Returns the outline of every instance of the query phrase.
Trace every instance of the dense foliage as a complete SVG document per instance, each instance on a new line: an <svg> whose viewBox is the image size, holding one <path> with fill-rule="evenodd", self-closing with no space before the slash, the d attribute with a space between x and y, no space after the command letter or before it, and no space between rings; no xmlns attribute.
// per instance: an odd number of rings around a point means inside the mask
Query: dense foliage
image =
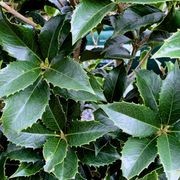
<svg viewBox="0 0 180 180"><path fill-rule="evenodd" d="M6 7L1 0L0 19L0 58L1 62L0 79L0 108L1 112L0 127L0 179L27 179L60 180L73 179L77 180L84 179L104 179L108 180L131 179L153 180L160 179L178 180L180 176L180 71L179 66L180 60L180 5L178 1L152 0L83 0L79 1L53 0L43 0L39 1L27 0L5 2L17 10L15 11ZM99 45L102 33L108 28L114 31L106 41L103 47ZM88 47L89 38L94 42L93 48ZM28 24L27 16L32 23ZM18 16L16 12L20 13L24 16Z"/></svg>

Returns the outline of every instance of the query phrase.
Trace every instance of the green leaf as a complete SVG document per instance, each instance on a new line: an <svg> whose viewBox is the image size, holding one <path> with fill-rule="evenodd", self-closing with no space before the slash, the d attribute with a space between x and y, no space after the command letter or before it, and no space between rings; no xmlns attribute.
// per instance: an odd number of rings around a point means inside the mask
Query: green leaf
<svg viewBox="0 0 180 180"><path fill-rule="evenodd" d="M1 70L0 71L0 78L1 76L0 83L0 97L7 96L8 96L15 93L16 92L24 89L30 85L33 84L40 74L41 70L39 66L31 62L28 62L23 61L19 62L14 62L10 63L7 67Z"/></svg>
<svg viewBox="0 0 180 180"><path fill-rule="evenodd" d="M162 2L173 1L179 1L177 0L132 0L134 1L130 0L115 0L115 2L129 3L142 4L150 4Z"/></svg>
<svg viewBox="0 0 180 180"><path fill-rule="evenodd" d="M161 21L164 15L160 10L154 7L145 5L133 5L125 10L125 11L116 18L114 22L115 26L114 36L121 35L129 31L132 31L136 29L140 29L141 27L145 27L158 22Z"/></svg>
<svg viewBox="0 0 180 180"><path fill-rule="evenodd" d="M4 153L3 153L1 154L0 155L0 176L2 180L7 180L7 177L5 175L5 165L7 157L6 157Z"/></svg>
<svg viewBox="0 0 180 180"><path fill-rule="evenodd" d="M131 103L122 102L120 103L116 103L104 105L99 106L103 109L103 110L114 123L114 125L118 127L124 131L125 132L135 137L144 137L149 136L153 134L158 131L160 124L161 123L157 121L157 117L155 112L144 106Z"/></svg>
<svg viewBox="0 0 180 180"><path fill-rule="evenodd" d="M161 48L154 54L152 58L168 57L173 58L180 58L180 43L179 45L180 39L180 30L178 30L178 31L171 36L171 37L166 40L165 41L165 42Z"/></svg>
<svg viewBox="0 0 180 180"><path fill-rule="evenodd" d="M144 70L140 70L136 75L137 82L137 86L141 96L146 106L150 107L153 110L157 111L158 109L158 105L159 95L161 88L162 82L159 76L154 73L155 72Z"/></svg>
<svg viewBox="0 0 180 180"><path fill-rule="evenodd" d="M75 176L78 171L78 160L75 152L70 149L69 149L67 153L67 155L63 162L58 164L59 165L56 165L54 170L53 173L59 180L64 180L71 179Z"/></svg>
<svg viewBox="0 0 180 180"><path fill-rule="evenodd" d="M67 142L63 139L58 138L54 137L50 138L48 138L45 144L44 143L43 154L44 158L46 162L44 169L45 171L50 173L50 172L54 171L54 168L57 164L62 163L62 162L66 156L67 150Z"/></svg>
<svg viewBox="0 0 180 180"><path fill-rule="evenodd" d="M98 109L92 114L94 114L94 118L101 123L105 125L110 128L112 128L112 131L115 131L120 129L116 126L114 124L111 119L109 119L107 115L106 115L102 109Z"/></svg>
<svg viewBox="0 0 180 180"><path fill-rule="evenodd" d="M173 124L173 129L172 127L171 132L175 133L175 137L176 135L180 142L180 120L178 121L177 122Z"/></svg>
<svg viewBox="0 0 180 180"><path fill-rule="evenodd" d="M98 138L104 135L112 130L112 129L96 121L73 121L70 128L69 129L66 135L65 135L69 145L72 146L80 146L96 140Z"/></svg>
<svg viewBox="0 0 180 180"><path fill-rule="evenodd" d="M85 91L80 90L78 91L72 90L62 89L55 87L54 90L55 94L58 94L62 96L67 99L72 99L76 101L106 101L104 96L103 91L101 88L100 84L97 81L93 76L92 77L91 75L89 80L91 85L93 89L95 94L90 93Z"/></svg>
<svg viewBox="0 0 180 180"><path fill-rule="evenodd" d="M15 129L14 129L10 131L5 134L8 139L8 140L12 142L18 146L22 146L28 148L37 148L41 147L44 143L47 137L50 136L56 136L53 132L49 130L45 127L42 125L38 123L34 124L33 125L33 126L22 132L17 133Z"/></svg>
<svg viewBox="0 0 180 180"><path fill-rule="evenodd" d="M20 132L20 131L29 127L39 119L42 115L43 114L48 103L50 93L49 90L47 83L45 81L41 81L41 79L40 79L33 85L25 89L25 90L15 94L15 95L11 96L5 100L5 106L2 118L3 122L3 125L5 134L8 134L8 132L13 131Z"/></svg>
<svg viewBox="0 0 180 180"><path fill-rule="evenodd" d="M58 40L59 32L60 32L62 27L64 23L65 16L63 15L59 15L54 17L53 17L45 23L44 27L42 28L39 36L39 40L41 49L44 59L47 58L50 60L54 57L55 57L58 51Z"/></svg>
<svg viewBox="0 0 180 180"><path fill-rule="evenodd" d="M17 59L17 60L26 61L30 61L37 62L41 61L39 56L38 56L36 52L37 50L37 45L34 43L35 35L32 29L23 27L24 26L19 26L13 25L6 19L2 13L1 11L0 13L0 45L2 45L3 49L4 50L9 53L9 55Z"/></svg>
<svg viewBox="0 0 180 180"><path fill-rule="evenodd" d="M162 122L164 124L171 124L175 122L180 119L180 71L178 67L175 67L174 70L169 73L166 78L163 82L160 95L160 101L159 108L161 116Z"/></svg>
<svg viewBox="0 0 180 180"><path fill-rule="evenodd" d="M173 136L165 134L162 134L158 139L157 143L159 156L160 156L160 160L163 165L166 175L167 176L169 180L178 180L180 176L180 144L179 139Z"/></svg>
<svg viewBox="0 0 180 180"><path fill-rule="evenodd" d="M86 1L81 1L81 2L76 8L73 14L71 24L71 29L73 40L73 44L81 38L83 37L90 31L100 23L104 17L105 16L115 8L115 4L110 2L109 0L100 1L92 0L84 0Z"/></svg>
<svg viewBox="0 0 180 180"><path fill-rule="evenodd" d="M17 160L21 162L21 163L23 162L30 163L30 162L34 163L41 159L39 155L38 156L37 152L35 152L30 149L18 149L20 150L16 150L9 152L7 156L12 160Z"/></svg>
<svg viewBox="0 0 180 180"><path fill-rule="evenodd" d="M16 171L10 178L21 177L28 177L34 175L42 169L43 165L43 163L41 162L36 162L35 164L31 163L21 163Z"/></svg>
<svg viewBox="0 0 180 180"><path fill-rule="evenodd" d="M73 60L69 58L68 59L64 59L63 58L58 56L54 61L58 60L56 61L59 61L49 67L46 71L44 75L45 79L47 79L47 81L51 83L55 86L57 86L61 88L76 90L81 90L89 92L93 94L95 94L94 93L89 82L88 76L78 63ZM63 59L59 59L60 58L61 58Z"/></svg>
<svg viewBox="0 0 180 180"><path fill-rule="evenodd" d="M108 102L119 101L123 94L125 88L126 78L126 71L124 65L121 65L114 68L114 69L110 71L108 75L105 77L104 86L104 93L106 98Z"/></svg>
<svg viewBox="0 0 180 180"><path fill-rule="evenodd" d="M50 128L48 129L54 130L59 132L64 128L66 120L66 116L62 106L57 96L52 95L48 105L45 112L44 113L42 118L43 122L47 128Z"/></svg>
<svg viewBox="0 0 180 180"><path fill-rule="evenodd" d="M94 150L92 149L88 150L84 149L83 153L79 155L79 157L81 161L82 162L90 166L94 166L96 167L103 166L111 164L117 160L121 159L120 158L120 156L117 151L116 148L111 145L107 144L109 145L104 146L96 156L96 154Z"/></svg>
<svg viewBox="0 0 180 180"><path fill-rule="evenodd" d="M156 171L154 171L148 174L139 180L159 180L158 177L158 175Z"/></svg>
<svg viewBox="0 0 180 180"><path fill-rule="evenodd" d="M145 139L129 138L127 142L125 144L122 151L122 159L121 157L122 163L122 171L125 178L130 179L133 177L137 175L144 169L152 162L153 162L156 156L157 152L156 144L155 139Z"/></svg>

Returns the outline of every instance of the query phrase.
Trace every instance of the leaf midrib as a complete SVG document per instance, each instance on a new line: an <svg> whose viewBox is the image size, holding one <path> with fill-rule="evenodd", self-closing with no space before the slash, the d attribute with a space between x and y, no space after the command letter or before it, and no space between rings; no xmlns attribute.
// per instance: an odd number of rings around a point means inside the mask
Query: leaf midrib
<svg viewBox="0 0 180 180"><path fill-rule="evenodd" d="M36 68L31 69L25 72L25 73L22 73L20 74L13 79L13 78L10 81L8 81L8 83L5 83L1 86L1 88L8 85L22 76L28 74L30 72L36 70L36 69L40 69L40 67L36 67ZM37 77L38 78L38 77ZM6 82L7 82L7 81Z"/></svg>
<svg viewBox="0 0 180 180"><path fill-rule="evenodd" d="M49 69L56 72L57 73L68 78L69 79L79 85L81 86L83 85L78 82L80 81L75 80L69 76L65 74L64 74L61 72L57 70L50 67L47 69ZM82 86L85 88L85 89L80 88L77 89L81 90L86 91L88 92L89 91L85 90L86 89L86 86ZM47 77L47 79L48 79L48 78Z"/></svg>
<svg viewBox="0 0 180 180"><path fill-rule="evenodd" d="M13 33L11 34L14 34L16 38L17 38L19 42L21 42L24 46L25 47L31 51L29 52L33 52L31 53L37 58L37 60L41 62L41 60L38 56L38 55L34 53L33 50L28 47L27 44L24 43L19 37L11 28L8 24L4 23L6 27L7 25L8 29Z"/></svg>
<svg viewBox="0 0 180 180"><path fill-rule="evenodd" d="M15 122L20 114L21 114L28 102L36 89L40 83L42 79L42 77L35 86L32 91L30 95L27 99L24 104L20 109L18 113L15 117L14 121L12 122ZM23 124L21 121L18 123Z"/></svg>
<svg viewBox="0 0 180 180"><path fill-rule="evenodd" d="M88 22L87 24L83 25L83 28L82 27L80 31L79 31L75 40L77 41L78 38L77 38L81 33L81 38L82 37L87 33L82 33L84 30L85 28L86 30L87 25L88 27L90 23L91 24L92 19L93 19L98 16L98 14L109 6L113 5L113 3L115 7L115 4L112 2L110 3L105 6L101 8L99 8L101 9L96 12L98 13L96 13L92 16L91 17L91 18ZM101 21L103 18L102 16ZM73 19L72 19L73 21L75 20ZM97 22L96 24L98 24ZM72 31L73 33L73 30Z"/></svg>
<svg viewBox="0 0 180 180"><path fill-rule="evenodd" d="M135 120L133 121L137 121L141 123L145 124L158 130L159 130L159 127L157 127L151 124L148 124L148 123L135 118L127 115L127 114L122 113L118 112L118 113L122 114L133 119ZM114 125L115 123L117 127L118 124L116 122L117 121L115 121L109 116L110 119L112 119L110 120L114 122ZM109 110L116 112L118 111L116 111L112 109ZM109 108L108 107L108 109L109 109Z"/></svg>
<svg viewBox="0 0 180 180"><path fill-rule="evenodd" d="M157 136L155 137L144 147L136 160L135 159L136 163L133 165L132 170L133 170L136 165L136 164L138 160L144 152L149 145L157 138ZM129 176L131 177L128 176L129 179L131 179L134 175ZM128 173L131 174L133 172Z"/></svg>
<svg viewBox="0 0 180 180"><path fill-rule="evenodd" d="M54 118L53 118L55 122L55 123L57 126L60 132L61 130L61 129L54 114L52 111L52 110L49 105L49 109L51 113Z"/></svg>

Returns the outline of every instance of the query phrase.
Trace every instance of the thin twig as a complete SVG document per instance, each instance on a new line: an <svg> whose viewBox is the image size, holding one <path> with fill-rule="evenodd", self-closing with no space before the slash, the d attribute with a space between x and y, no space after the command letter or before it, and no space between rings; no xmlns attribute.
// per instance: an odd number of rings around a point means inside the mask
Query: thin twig
<svg viewBox="0 0 180 180"><path fill-rule="evenodd" d="M64 7L64 4L60 1L62 0L58 0L58 3L62 6L60 7Z"/></svg>
<svg viewBox="0 0 180 180"><path fill-rule="evenodd" d="M133 62L134 57L135 57L138 50L139 49L135 46L134 45L131 55L131 57L127 65L127 74L129 72Z"/></svg>
<svg viewBox="0 0 180 180"><path fill-rule="evenodd" d="M111 61L100 68L100 69L104 69L114 63L114 60Z"/></svg>
<svg viewBox="0 0 180 180"><path fill-rule="evenodd" d="M38 25L31 20L25 17L14 9L9 6L4 2L0 1L0 6L7 10L8 12L12 14L16 17L20 19L30 25L34 27L38 27L36 26Z"/></svg>
<svg viewBox="0 0 180 180"><path fill-rule="evenodd" d="M151 54L151 50L150 49L147 53L139 63L138 65L132 73L128 75L128 78L131 78L140 67L144 64L147 59L147 57L148 59Z"/></svg>

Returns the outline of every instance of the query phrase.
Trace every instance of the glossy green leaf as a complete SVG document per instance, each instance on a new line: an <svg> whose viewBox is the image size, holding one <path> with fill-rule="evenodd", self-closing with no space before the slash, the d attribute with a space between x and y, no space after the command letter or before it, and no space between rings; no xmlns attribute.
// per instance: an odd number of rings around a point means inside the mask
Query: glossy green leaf
<svg viewBox="0 0 180 180"><path fill-rule="evenodd" d="M54 171L54 168L57 164L62 163L62 162L66 156L67 150L67 142L64 140L59 138L53 137L52 138L48 138L45 144L44 143L43 151L43 155L46 162L44 169L46 172L50 172Z"/></svg>
<svg viewBox="0 0 180 180"><path fill-rule="evenodd" d="M116 103L104 105L99 106L103 109L103 110L114 123L114 125L118 127L124 131L125 132L133 136L138 137L145 137L153 134L158 131L160 124L157 119L156 113L151 110L148 108L142 105L132 104L133 103L119 102L121 103Z"/></svg>
<svg viewBox="0 0 180 180"><path fill-rule="evenodd" d="M100 85L97 81L93 76L92 77L91 75L89 80L91 85L93 89L95 94L90 93L85 91L80 90L78 91L72 90L62 89L55 87L54 90L55 94L61 95L62 96L67 99L72 99L76 101L106 101L105 96L104 98L103 90L102 90Z"/></svg>
<svg viewBox="0 0 180 180"><path fill-rule="evenodd" d="M105 16L115 8L115 4L110 2L109 0L99 1L93 0L84 0L86 1L81 1L81 2L76 8L73 14L71 24L71 29L73 40L73 44L81 38L83 37L101 22L104 17Z"/></svg>
<svg viewBox="0 0 180 180"><path fill-rule="evenodd" d="M22 61L20 62L14 62L10 63L7 67L1 70L0 71L0 78L1 76L0 83L0 97L7 96L24 89L30 85L33 84L40 74L41 70L39 66L31 62L28 62Z"/></svg>
<svg viewBox="0 0 180 180"><path fill-rule="evenodd" d="M9 55L17 59L17 60L28 61L38 62L41 61L40 58L36 52L37 50L35 47L38 46L34 44L35 36L35 35L32 29L23 27L22 25L21 27L19 26L13 25L7 20L6 19L2 13L1 11L0 14L0 45L2 45L3 49L4 50L9 53Z"/></svg>
<svg viewBox="0 0 180 180"><path fill-rule="evenodd" d="M166 78L163 82L160 95L160 103L159 107L162 121L163 124L171 124L175 122L180 119L180 71L178 67L175 67L174 70L169 73Z"/></svg>
<svg viewBox="0 0 180 180"><path fill-rule="evenodd" d="M175 58L180 58L180 43L179 45L180 39L180 30L177 31L177 32L172 35L169 39L165 40L165 42L161 48L154 54L152 58L166 57Z"/></svg>
<svg viewBox="0 0 180 180"><path fill-rule="evenodd" d="M32 127L27 129L22 132L16 132L16 130L14 129L10 131L5 134L8 139L8 140L12 142L18 146L21 146L29 148L37 148L41 147L44 143L47 137L52 136L56 136L53 132L49 130L45 127L42 125L38 123L35 124L34 123Z"/></svg>
<svg viewBox="0 0 180 180"><path fill-rule="evenodd" d="M18 150L12 151L8 153L8 158L10 158L12 160L16 160L22 162L30 163L30 162L34 163L41 159L39 155L38 156L37 152L35 152L30 149L20 149Z"/></svg>
<svg viewBox="0 0 180 180"><path fill-rule="evenodd" d="M55 166L55 171L54 169L53 173L59 180L64 180L71 179L75 176L78 171L78 161L76 153L70 149L69 149L67 153L67 155L63 162L58 164L58 165Z"/></svg>
<svg viewBox="0 0 180 180"><path fill-rule="evenodd" d="M20 131L29 127L39 119L42 115L43 114L48 103L50 92L49 94L49 89L47 83L44 81L39 80L31 86L27 88L23 91L21 91L10 97L6 99L5 104L6 104L4 110L2 118L3 122L4 130L5 134L9 135L8 134L8 132L13 131L20 132Z"/></svg>
<svg viewBox="0 0 180 180"><path fill-rule="evenodd" d="M113 121L110 119L109 118L106 114L102 109L98 109L92 114L94 114L94 118L101 123L107 126L108 127L114 129L111 131L115 131L120 129L118 127L114 125Z"/></svg>
<svg viewBox="0 0 180 180"><path fill-rule="evenodd" d="M52 95L50 101L49 100L49 104L46 108L46 111L44 113L42 118L43 122L46 126L48 128L52 130L54 130L60 132L63 128L65 124L66 120L66 116L62 106L57 96Z"/></svg>
<svg viewBox="0 0 180 180"><path fill-rule="evenodd" d="M42 169L43 165L43 163L41 162L36 162L35 164L31 163L21 163L16 171L10 178L21 177L28 177L34 175Z"/></svg>
<svg viewBox="0 0 180 180"><path fill-rule="evenodd" d="M178 180L180 176L180 144L179 139L175 137L170 135L164 134L159 137L157 142L159 157L160 155L160 160L163 165L166 175L167 176L169 180Z"/></svg>
<svg viewBox="0 0 180 180"><path fill-rule="evenodd" d="M137 85L138 89L143 100L146 106L150 107L153 110L157 111L158 109L158 105L159 95L161 88L162 82L159 76L154 73L155 72L144 70L140 70L136 75Z"/></svg>
<svg viewBox="0 0 180 180"><path fill-rule="evenodd" d="M125 88L126 78L126 70L124 66L125 65L123 65L115 67L113 70L112 69L109 73L105 78L104 85L104 93L106 98L108 102L119 101L123 94Z"/></svg>
<svg viewBox="0 0 180 180"><path fill-rule="evenodd" d="M130 138L125 144L122 151L122 159L121 157L122 163L122 167L121 167L124 177L128 178L126 179L130 179L133 177L137 175L144 169L152 162L153 162L156 156L157 152L156 144L155 139L144 139Z"/></svg>
<svg viewBox="0 0 180 180"><path fill-rule="evenodd" d="M58 40L59 32L60 32L62 27L64 23L65 16L63 15L59 15L54 17L53 17L48 21L45 24L41 30L39 37L40 45L41 49L44 59L47 58L50 60L54 57L55 57L58 51Z"/></svg>
<svg viewBox="0 0 180 180"><path fill-rule="evenodd" d="M120 158L120 156L117 151L116 148L110 145L106 145L106 146L102 148L98 154L96 155L94 150L92 149L88 150L84 149L83 153L79 155L79 157L81 161L82 162L88 165L97 167L102 166L108 165L111 164L117 160L121 159Z"/></svg>
<svg viewBox="0 0 180 180"><path fill-rule="evenodd" d="M78 63L71 59L70 58L64 59L61 57L56 57L56 58L58 62L50 66L46 71L44 75L45 79L47 79L47 81L51 83L55 86L57 86L61 88L76 90L81 90L89 92L94 94L94 93L89 82L88 76Z"/></svg>
<svg viewBox="0 0 180 180"><path fill-rule="evenodd" d="M115 0L115 2L129 3L145 4L150 4L163 2L172 1L179 1L177 0Z"/></svg>
<svg viewBox="0 0 180 180"><path fill-rule="evenodd" d="M96 140L98 138L111 131L112 129L96 121L73 121L70 128L69 129L66 135L65 135L69 145L72 146L80 146Z"/></svg>
<svg viewBox="0 0 180 180"><path fill-rule="evenodd" d="M161 21L164 15L163 14L160 10L156 8L151 6L139 5L135 5L128 8L114 20L115 31L114 32L114 36L121 35L129 31L132 31L136 29L140 29L141 27L145 27Z"/></svg>
<svg viewBox="0 0 180 180"><path fill-rule="evenodd" d="M0 176L2 180L7 180L7 177L5 175L5 165L7 157L6 156L4 153L1 153L0 156Z"/></svg>

